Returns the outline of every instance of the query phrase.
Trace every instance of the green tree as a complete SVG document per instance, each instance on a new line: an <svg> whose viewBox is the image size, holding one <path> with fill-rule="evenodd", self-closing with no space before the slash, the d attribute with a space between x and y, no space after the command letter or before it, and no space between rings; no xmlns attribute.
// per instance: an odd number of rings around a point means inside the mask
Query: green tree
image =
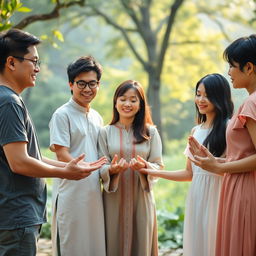
<svg viewBox="0 0 256 256"><path fill-rule="evenodd" d="M12 28L23 29L32 24L39 21L47 21L56 19L61 16L61 10L70 8L77 5L81 7L85 6L85 0L51 0L50 10L47 12L41 12L36 14L32 14L33 9L24 6L23 1L17 0L0 0L0 8L1 6L0 15L0 32ZM56 28L52 30L52 35L60 41L64 41L62 33ZM13 16L18 13L26 13L26 15L17 20L17 22L13 22ZM31 91L29 88L25 93L24 98L25 102L28 103L31 95ZM42 34L42 39L48 39L48 36ZM56 42L52 41L52 45L56 47Z"/></svg>
<svg viewBox="0 0 256 256"><path fill-rule="evenodd" d="M109 25L115 30L119 32L121 36L113 38L111 42L113 46L111 53L119 58L124 54L128 54L125 48L128 48L137 61L136 66L138 62L147 74L147 94L149 102L152 108L153 119L162 134L162 127L163 113L161 110L165 96L160 91L167 81L163 77L166 72L174 76L178 77L180 73L175 73L176 67L175 57L177 57L177 52L182 52L182 48L190 50L187 55L182 55L184 68L184 59L197 65L199 68L191 67L198 72L191 75L189 69L177 70L183 72L183 75L193 76L193 82L196 75L212 72L220 72L223 68L223 64L219 65L221 61L221 53L225 42L233 39L233 31L228 27L234 23L239 23L241 27L246 26L249 17L245 18L244 14L248 14L246 1L242 0L234 1L208 1L200 0L192 1L174 0L170 1L142 0L125 0L107 1L96 0L92 1L88 1L87 6L91 8L91 12L86 11L86 15L95 15L99 16ZM200 54L198 62L201 57L205 62L205 66L198 64L193 57ZM169 81L169 85L174 95L175 87L175 81ZM210 23L211 23L203 37L199 33ZM211 56L202 56L206 54L205 49L206 45L209 49ZM182 97L190 91L180 91ZM210 64L210 57L215 65ZM217 64L221 67L216 69ZM196 79L200 79L198 75Z"/></svg>
<svg viewBox="0 0 256 256"><path fill-rule="evenodd" d="M148 41L142 38L133 20L126 11L130 10L124 7L124 3L135 12L140 24L143 20L147 21L143 5L150 4L148 11L150 28L156 36L156 57L160 54L161 47L167 27L167 23L171 8L175 2L168 0L157 1L133 0L122 1L118 0L107 1L97 0L87 0L84 7L75 4L73 8L62 8L59 18L30 23L25 29L46 39L51 32L61 39L65 34L65 42L58 43L60 48L53 48L56 44L49 45L50 40L45 40L40 47L40 53L43 63L38 82L39 86L31 90L33 97L28 96L30 89L26 91L25 99L30 108L36 124L40 124L39 134L44 134L41 138L46 138L46 125L41 125L42 117L48 120L53 110L70 96L68 89L63 95L63 89L67 88L65 66L78 56L82 54L92 54L103 64L104 72L101 89L97 99L93 104L103 115L106 122L111 118L111 104L110 99L117 84L124 79L134 77L149 88L149 72L143 72L145 68L133 53L121 30L113 26L106 26L105 18L96 13L96 9L108 15L125 32L134 48L145 62L155 67L154 63L149 63L149 54L153 55L154 51L148 49L145 45ZM194 1L183 1L175 16L163 62L158 94L154 90L155 96L161 100L159 107L154 107L151 101L153 115L160 119L162 127L164 141L175 138L182 138L185 132L188 132L193 124L194 108L192 100L194 93L193 89L196 81L202 76L211 72L223 72L225 65L222 59L222 52L225 44L245 32L244 28L248 29L251 25L247 22L253 12L248 9L245 0L236 0L237 6L234 1L220 0L214 1L196 0ZM22 1L31 11L27 13L16 12L9 19L13 27L27 17L37 15L41 13L51 13L57 4L71 2L62 0L58 2L26 0ZM47 107L50 96L55 103L52 107ZM39 107L38 100L46 107ZM145 28L144 34L151 34ZM156 109L161 115L154 114ZM43 91L42 86L48 89ZM57 91L52 90L53 85Z"/></svg>
<svg viewBox="0 0 256 256"><path fill-rule="evenodd" d="M161 77L165 57L169 44L169 39L172 32L177 14L182 5L185 0L174 0L172 4L162 5L153 0L118 0L119 7L116 3L113 7L112 3L103 2L100 6L98 2L89 5L94 13L100 16L110 25L119 31L123 37L131 51L147 73L148 83L147 97L152 108L152 113L153 119L159 130L162 136L161 109L160 95ZM131 34L135 34L141 39L143 46L143 50L139 52L136 41L132 39ZM123 14L127 17L121 17L118 21L117 17L119 12ZM157 11L157 8L165 9L164 13ZM156 15L152 15L152 12L159 14L161 14L157 20ZM129 19L129 22L124 22L125 19ZM112 6L110 11L106 11Z"/></svg>
<svg viewBox="0 0 256 256"><path fill-rule="evenodd" d="M33 11L29 8L23 5L23 1L17 0L0 0L1 13L0 16L1 17L0 24L0 31L6 30L12 27L20 29L22 29L35 22L40 21L44 21L59 18L61 9L64 9L69 8L75 5L84 6L85 4L85 0L69 0L71 1L63 0L64 1L58 0L51 0L51 4L53 5L53 9L50 11L46 13L32 14L25 17L15 24L11 22L11 18L15 12L25 12L27 13Z"/></svg>
<svg viewBox="0 0 256 256"><path fill-rule="evenodd" d="M0 31L3 31L8 29L12 27L13 25L10 20L10 19L15 12L29 12L32 10L22 5L24 4L19 1L20 0L0 0Z"/></svg>

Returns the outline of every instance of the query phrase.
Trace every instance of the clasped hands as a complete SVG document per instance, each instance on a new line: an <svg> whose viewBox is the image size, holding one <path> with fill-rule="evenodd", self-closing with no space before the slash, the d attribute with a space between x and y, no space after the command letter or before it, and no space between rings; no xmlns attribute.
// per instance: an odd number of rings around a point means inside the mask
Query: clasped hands
<svg viewBox="0 0 256 256"><path fill-rule="evenodd" d="M111 164L109 170L110 175L116 174L124 171L129 168L130 168L133 170L138 171L142 168L144 168L148 167L148 163L142 157L138 156L136 157L138 158L132 158L129 163L123 158L121 158L118 162L118 156L115 154L114 158L112 159Z"/></svg>
<svg viewBox="0 0 256 256"><path fill-rule="evenodd" d="M209 151L206 147L198 142L193 136L189 136L188 140L189 146L189 150L191 154L188 156L191 161L196 165L200 167L205 170L218 174L223 174L222 167L221 169L221 164L225 162L225 158L215 157Z"/></svg>

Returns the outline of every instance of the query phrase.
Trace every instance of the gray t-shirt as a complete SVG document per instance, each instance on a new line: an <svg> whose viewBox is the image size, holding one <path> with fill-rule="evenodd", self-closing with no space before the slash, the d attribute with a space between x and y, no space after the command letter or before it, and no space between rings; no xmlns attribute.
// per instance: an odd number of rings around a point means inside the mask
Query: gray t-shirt
<svg viewBox="0 0 256 256"><path fill-rule="evenodd" d="M23 141L27 142L27 149L28 155L37 159L41 159L40 151L32 122L30 118L27 110L20 96L9 88L4 86L0 86L0 230L8 230L20 228L33 225L41 224L46 221L46 187L44 179L25 176L16 174L11 170L6 158L3 148L3 146L9 143Z"/></svg>

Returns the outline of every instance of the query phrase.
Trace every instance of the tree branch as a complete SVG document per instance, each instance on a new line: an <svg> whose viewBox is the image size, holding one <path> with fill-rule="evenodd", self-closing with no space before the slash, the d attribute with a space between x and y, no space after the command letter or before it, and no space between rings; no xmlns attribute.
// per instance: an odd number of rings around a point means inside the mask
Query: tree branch
<svg viewBox="0 0 256 256"><path fill-rule="evenodd" d="M98 9L94 7L92 7L95 13L102 17L107 23L115 28L120 31L123 35L128 45L135 56L143 66L146 70L146 64L142 57L140 55L135 48L131 40L130 39L126 30L117 24L117 23L104 13L102 12Z"/></svg>
<svg viewBox="0 0 256 256"><path fill-rule="evenodd" d="M75 5L84 6L86 0L79 0L71 1L67 3L60 3L60 1L58 0L56 2L55 8L49 13L34 15L33 15L26 17L23 19L17 24L12 27L15 28L22 29L30 24L35 22L38 21L43 21L47 20L54 19L60 16L60 10L66 8L68 8Z"/></svg>
<svg viewBox="0 0 256 256"><path fill-rule="evenodd" d="M150 13L150 5L144 5L140 6L140 12L142 17L141 24L141 29L139 29L139 32L144 41L147 50L148 56L148 72L152 72L152 68L154 70L157 65L157 38L156 33L154 33L151 26Z"/></svg>
<svg viewBox="0 0 256 256"><path fill-rule="evenodd" d="M199 44L212 44L212 42L207 42L196 40L191 40L193 41L188 40L187 41L175 42L170 42L169 45L174 45L172 46L179 45L184 45Z"/></svg>
<svg viewBox="0 0 256 256"><path fill-rule="evenodd" d="M198 6L200 7L198 7L199 12L200 12L208 16L209 18L210 19L218 26L225 39L229 42L231 42L232 41L228 34L226 32L222 23L216 18L217 14L212 10L207 9L203 7ZM227 8L229 7L228 5L226 6L221 7L223 8L223 7Z"/></svg>
<svg viewBox="0 0 256 256"><path fill-rule="evenodd" d="M168 19L169 16L168 16L164 18L159 22L159 23L155 30L155 33L158 34L161 30L163 26L167 23Z"/></svg>
<svg viewBox="0 0 256 256"><path fill-rule="evenodd" d="M130 16L133 21L136 25L139 30L141 30L141 24L139 19L136 14L136 13L129 5L127 1L128 0L120 0L121 3L124 8L129 16Z"/></svg>
<svg viewBox="0 0 256 256"><path fill-rule="evenodd" d="M222 23L215 17L213 15L207 14L210 19L218 26L225 39L229 42L233 41L232 40L226 32Z"/></svg>
<svg viewBox="0 0 256 256"><path fill-rule="evenodd" d="M161 45L160 52L158 60L158 64L157 67L158 67L157 71L157 75L160 76L163 66L165 54L168 47L168 43L172 28L173 27L175 18L178 10L181 6L184 0L175 0L175 1L171 7L170 10L170 14L169 16L167 25L163 40Z"/></svg>

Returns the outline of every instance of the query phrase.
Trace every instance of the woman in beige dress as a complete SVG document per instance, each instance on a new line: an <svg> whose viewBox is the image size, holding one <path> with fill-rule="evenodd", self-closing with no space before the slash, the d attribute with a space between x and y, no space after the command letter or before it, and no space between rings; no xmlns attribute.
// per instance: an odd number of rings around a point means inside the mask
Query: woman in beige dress
<svg viewBox="0 0 256 256"><path fill-rule="evenodd" d="M108 158L110 163L101 168L101 177L104 185L103 198L105 214L106 241L107 249L107 256L158 256L157 227L155 205L152 189L153 178L147 175L138 172L138 169L148 167L158 169L162 169L162 149L161 140L157 130L152 121L143 89L139 83L132 80L128 80L119 85L115 93L113 101L113 118L110 124L101 129L99 136L99 149L100 155L104 155Z"/></svg>

